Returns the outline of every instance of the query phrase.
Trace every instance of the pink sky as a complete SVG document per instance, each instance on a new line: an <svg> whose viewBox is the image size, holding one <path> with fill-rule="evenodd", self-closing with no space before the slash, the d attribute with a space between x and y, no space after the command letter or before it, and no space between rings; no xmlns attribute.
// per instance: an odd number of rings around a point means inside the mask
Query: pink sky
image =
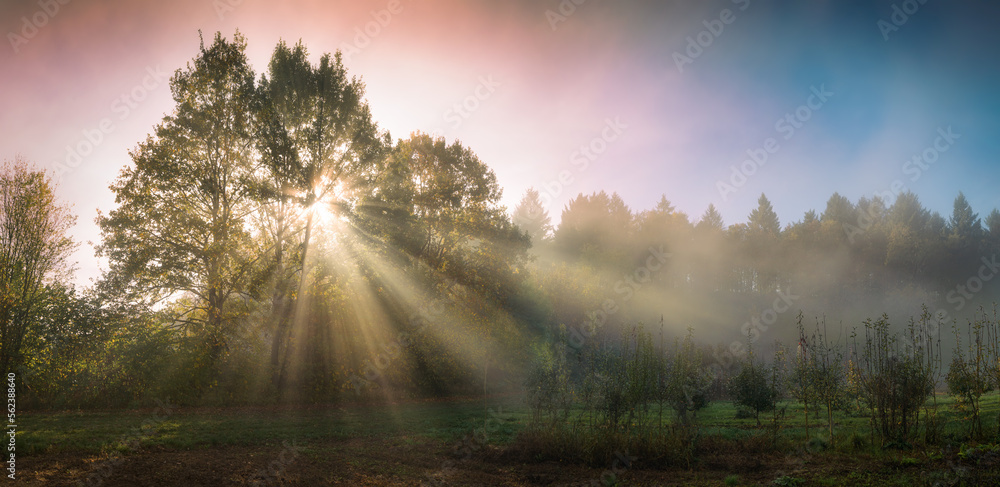
<svg viewBox="0 0 1000 487"><path fill-rule="evenodd" d="M744 221L763 190L770 197L783 224L799 219L807 209L821 209L834 190L853 199L885 190L900 174L901 164L932 141L937 128L954 124L965 137L930 176L909 184L932 209L947 212L956 192L963 188L982 215L998 204L990 179L965 179L960 168L995 154L993 98L983 98L996 84L966 75L967 64L994 66L952 55L980 45L992 27L954 24L954 19L988 18L933 6L888 43L874 26L885 9L869 4L816 3L788 9L763 1L672 2L586 0L553 29L545 12L573 3L568 0L447 0L351 1L179 0L175 1L69 0L50 16L42 8L50 2L0 0L0 29L6 42L0 48L0 159L20 155L49 170L67 161L67 146L88 146L87 134L100 143L62 178L59 193L80 218L73 234L80 241L78 282L99 276L99 265L88 242L100 240L94 216L115 206L109 184L130 160L128 153L173 106L165 77L197 56L199 28L209 42L217 31L230 38L237 28L247 37L249 59L259 76L278 40L303 41L314 57L348 47L366 27L376 34L345 63L351 74L363 77L374 118L397 139L419 130L461 140L493 168L504 191L504 203L511 208L532 185L550 196L549 214L557 221L564 203L581 192L617 191L634 210L650 209L663 194L694 219L714 202L728 224ZM774 121L806 101L813 87L823 84L837 94L735 196L722 200L716 184L775 132ZM724 9L736 11L735 20L681 73L672 59ZM578 148L587 144L607 149L583 169ZM466 117L456 116L454 107L465 102L477 108ZM605 130L609 119L628 126L620 133ZM611 143L600 140L602 132L616 135Z"/></svg>
<svg viewBox="0 0 1000 487"><path fill-rule="evenodd" d="M0 157L11 158L18 153L47 170L68 159L67 145L86 147L87 133L97 147L61 178L59 196L72 203L79 218L74 234L83 244L78 254L80 283L98 275L98 264L87 241L97 241L96 210L113 208L113 194L106 188L123 165L131 163L128 153L173 106L166 77L197 55L199 28L209 41L217 30L230 37L237 28L248 38L248 56L259 75L278 40L303 41L314 57L360 42L364 47L345 63L351 74L362 76L375 119L398 139L417 129L462 140L495 170L504 189L504 202L511 208L529 186L542 186L568 169L580 181L557 193L549 210L556 216L568 197L592 189L585 182L588 175L569 163L575 149L601 133L606 119L618 117L630 127L617 144L650 136L638 128L643 109L639 93L625 93L614 86L631 61L616 46L614 24L602 36L567 19L553 32L542 8L525 8L512 2L419 1L327 2L305 0L289 2L241 1L184 0L173 2L111 1L67 3L50 17L34 2L3 3L2 26L6 32L22 35L26 44L8 35L0 54L4 72L0 101L5 113L0 120ZM484 79L491 86L478 89L483 98L467 105L479 106L464 119L452 108L474 95ZM24 17L46 20L34 35L23 24ZM378 33L365 45L358 29ZM601 158L611 161L616 152L615 142ZM379 17L386 25L373 28Z"/></svg>

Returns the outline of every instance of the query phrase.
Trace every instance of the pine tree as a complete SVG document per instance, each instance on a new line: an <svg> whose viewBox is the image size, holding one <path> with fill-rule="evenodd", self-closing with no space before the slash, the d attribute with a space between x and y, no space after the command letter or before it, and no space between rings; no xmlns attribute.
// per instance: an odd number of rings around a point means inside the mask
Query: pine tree
<svg viewBox="0 0 1000 487"><path fill-rule="evenodd" d="M835 192L827 201L826 208L819 218L823 221L832 221L842 223L857 224L857 209L847 198Z"/></svg>
<svg viewBox="0 0 1000 487"><path fill-rule="evenodd" d="M532 243L537 246L538 244L549 240L552 230L551 219L546 209L542 203L539 192L533 188L529 188L525 193L521 200L515 208L512 217L513 222L523 231L527 233L531 239Z"/></svg>
<svg viewBox="0 0 1000 487"><path fill-rule="evenodd" d="M774 211L770 202L763 193L758 200L758 207L752 211L749 217L749 229L751 233L755 233L776 236L780 234L780 223L778 217Z"/></svg>
<svg viewBox="0 0 1000 487"><path fill-rule="evenodd" d="M982 226L978 214L974 213L968 201L962 192L960 192L954 201L953 212L948 224L948 228L951 235L966 241L977 238L982 234Z"/></svg>
<svg viewBox="0 0 1000 487"><path fill-rule="evenodd" d="M725 228L723 220L721 215L713 204L710 203L707 209L696 226L699 230L708 229L715 229L721 231Z"/></svg>

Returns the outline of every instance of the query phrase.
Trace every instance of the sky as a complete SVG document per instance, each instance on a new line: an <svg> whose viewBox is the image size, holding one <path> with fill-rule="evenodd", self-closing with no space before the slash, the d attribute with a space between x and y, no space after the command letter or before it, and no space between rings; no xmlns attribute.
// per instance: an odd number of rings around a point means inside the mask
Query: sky
<svg viewBox="0 0 1000 487"><path fill-rule="evenodd" d="M397 140L419 130L463 142L494 170L504 191L503 202L511 209L530 186L539 190L554 221L571 197L596 191L617 192L635 211L653 207L663 194L694 221L713 203L728 224L744 222L762 192L769 197L783 225L800 219L810 208L821 212L834 191L853 200L912 189L929 209L948 215L955 196L962 190L981 217L1000 204L1000 172L994 162L1000 151L1000 29L994 28L1000 5L983 1L836 1L440 0L347 1L177 0L173 2L124 0L0 0L0 67L0 159L26 158L59 180L58 194L79 218L72 235L79 241L77 282L84 285L101 273L92 244L101 238L93 218L116 205L108 185L131 160L129 153L173 107L168 78L198 55L199 29L209 42L217 31L230 39L237 29L247 38L249 59L260 76L278 40L303 41L315 62L323 52L343 51L348 72L363 79L374 119Z"/></svg>

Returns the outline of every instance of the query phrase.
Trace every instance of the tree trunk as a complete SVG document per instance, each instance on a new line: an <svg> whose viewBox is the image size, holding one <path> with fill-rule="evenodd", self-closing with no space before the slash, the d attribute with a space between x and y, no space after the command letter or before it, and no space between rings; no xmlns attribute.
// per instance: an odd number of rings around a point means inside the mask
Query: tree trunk
<svg viewBox="0 0 1000 487"><path fill-rule="evenodd" d="M828 412L829 434L829 438L830 446L832 447L834 443L833 417L832 405L833 404L829 403L827 404Z"/></svg>
<svg viewBox="0 0 1000 487"><path fill-rule="evenodd" d="M809 432L809 420L808 422L809 415L808 402L804 402L805 422L805 431L807 442L809 438L810 437Z"/></svg>
<svg viewBox="0 0 1000 487"><path fill-rule="evenodd" d="M311 237L311 230L313 219L313 213L309 212L307 217L301 262L300 280L298 290L295 301L295 310L291 319L297 322L305 319L306 312L307 276L308 272L307 263L308 253ZM280 391L284 388L287 380L287 372L290 361L294 352L295 345L294 340L290 340L285 347L285 351L278 374L277 386ZM293 325L289 331L294 336L295 330ZM285 327L289 328L290 323L286 321Z"/></svg>
<svg viewBox="0 0 1000 487"><path fill-rule="evenodd" d="M272 347L269 361L272 375L272 384L277 391L279 384L281 351L284 346L287 333L287 319L285 307L286 292L283 288L284 268L283 248L284 230L284 219L283 215L284 205L279 210L276 237L275 252L276 268L275 273L276 277L275 286L272 296L272 304L270 321L273 327Z"/></svg>

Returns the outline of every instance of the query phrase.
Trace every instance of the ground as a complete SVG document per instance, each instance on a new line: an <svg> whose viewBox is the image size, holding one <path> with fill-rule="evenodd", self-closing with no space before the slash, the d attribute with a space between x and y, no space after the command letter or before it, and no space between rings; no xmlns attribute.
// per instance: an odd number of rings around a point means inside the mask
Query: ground
<svg viewBox="0 0 1000 487"><path fill-rule="evenodd" d="M699 455L692 466L663 466L639 459L626 466L621 463L600 467L525 458L511 440L528 416L515 404L495 404L498 421L487 440L478 440L476 424L481 424L485 406L476 400L415 402L401 405L296 408L196 409L23 413L19 432L16 478L21 485L189 486L252 485L401 485L518 486L615 485L634 486L679 485L997 485L1000 481L1000 462L995 454L967 454L914 452L858 453L801 451L793 454L760 454L719 451ZM471 447L456 456L457 444ZM712 421L713 414L705 414L704 421Z"/></svg>

